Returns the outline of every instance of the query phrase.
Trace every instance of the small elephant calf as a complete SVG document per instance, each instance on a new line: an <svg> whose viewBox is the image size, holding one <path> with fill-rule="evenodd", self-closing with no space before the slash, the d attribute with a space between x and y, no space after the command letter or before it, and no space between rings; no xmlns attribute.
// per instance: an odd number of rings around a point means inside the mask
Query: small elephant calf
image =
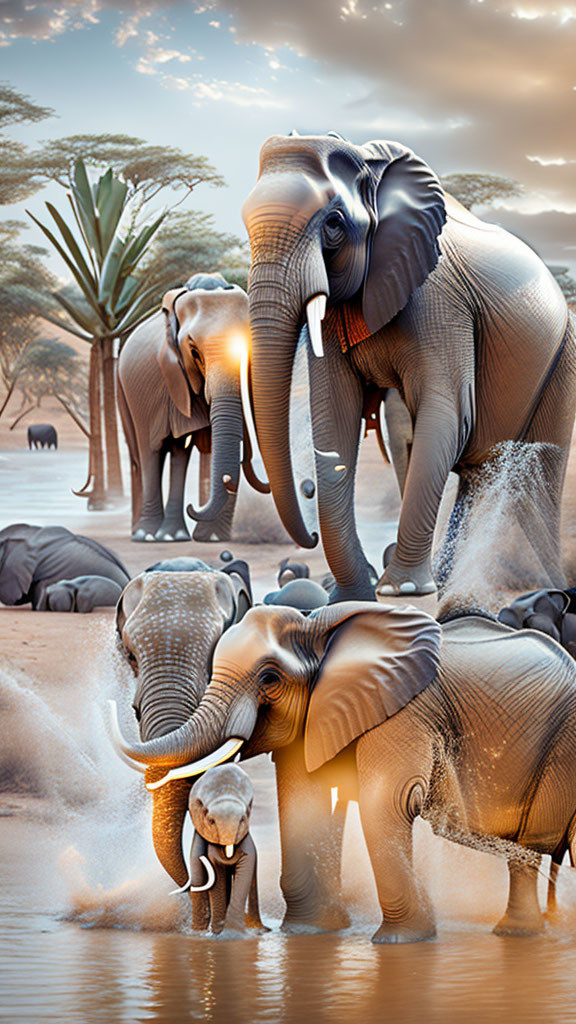
<svg viewBox="0 0 576 1024"><path fill-rule="evenodd" d="M246 773L235 764L224 764L210 769L192 787L189 797L189 811L195 830L191 850L189 879L185 886L173 892L209 892L209 915L195 915L194 927L209 929L216 935L225 928L237 931L253 928L264 930L260 916L257 887L257 855L255 845L249 833L250 816L254 794L252 783Z"/></svg>

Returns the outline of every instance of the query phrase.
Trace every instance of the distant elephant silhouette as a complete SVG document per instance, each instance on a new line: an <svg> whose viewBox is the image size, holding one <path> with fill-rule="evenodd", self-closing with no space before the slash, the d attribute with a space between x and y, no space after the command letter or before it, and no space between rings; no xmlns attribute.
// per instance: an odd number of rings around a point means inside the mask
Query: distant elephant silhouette
<svg viewBox="0 0 576 1024"><path fill-rule="evenodd" d="M58 440L56 428L49 424L35 424L28 427L27 436L29 449L35 448L36 449L40 448L44 449L44 447L58 449Z"/></svg>

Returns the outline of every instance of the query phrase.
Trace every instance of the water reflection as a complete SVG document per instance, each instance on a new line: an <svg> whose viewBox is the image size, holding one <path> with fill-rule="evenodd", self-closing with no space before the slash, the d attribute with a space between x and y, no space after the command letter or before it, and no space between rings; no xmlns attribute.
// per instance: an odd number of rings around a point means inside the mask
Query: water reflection
<svg viewBox="0 0 576 1024"><path fill-rule="evenodd" d="M160 1024L188 1020L290 1024L307 1019L334 1024L373 1021L490 1024L507 1020L529 1024L573 1020L575 949L572 940L541 938L522 940L498 939L485 932L442 931L436 943L394 947L374 947L360 934L285 937L278 933L244 941L201 939L186 936L82 930L66 923L50 933L21 933L19 941L0 947L5 979L2 1000L6 1019L112 1022L154 1021Z"/></svg>

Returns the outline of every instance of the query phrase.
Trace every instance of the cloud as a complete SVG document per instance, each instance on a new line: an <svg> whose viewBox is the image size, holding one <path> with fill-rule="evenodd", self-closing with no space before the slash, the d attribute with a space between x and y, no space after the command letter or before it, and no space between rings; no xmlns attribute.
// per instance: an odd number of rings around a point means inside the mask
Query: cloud
<svg viewBox="0 0 576 1024"><path fill-rule="evenodd" d="M266 89L249 86L240 82L232 82L216 79L209 79L197 74L188 78L179 78L169 75L164 75L162 84L166 87L189 91L196 106L205 102L222 102L243 107L272 108L282 108L286 106L285 101L273 95Z"/></svg>
<svg viewBox="0 0 576 1024"><path fill-rule="evenodd" d="M486 169L524 180L529 188L551 189L551 202L561 195L575 197L571 160L576 159L576 133L569 131L576 109L576 4L557 5L555 0L482 0L395 0L385 3L373 0L290 0L214 0L214 9L233 15L238 42L255 42L267 49L286 44L297 52L322 63L325 74L332 75L336 92L339 76L355 75L365 83L364 94L349 117L346 129L359 142L372 122L375 131L389 123L402 139L422 136L422 124L435 126L426 135L425 154L440 171ZM548 162L560 154L566 162L552 179ZM312 124L313 108L302 118L313 131L325 126ZM400 112L405 112L407 132L403 133ZM539 154L540 162L529 161L527 154Z"/></svg>

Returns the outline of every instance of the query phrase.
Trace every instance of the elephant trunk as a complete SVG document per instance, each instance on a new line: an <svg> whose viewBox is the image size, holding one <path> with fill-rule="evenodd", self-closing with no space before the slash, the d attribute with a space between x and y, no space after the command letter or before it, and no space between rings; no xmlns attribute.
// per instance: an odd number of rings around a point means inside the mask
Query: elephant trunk
<svg viewBox="0 0 576 1024"><path fill-rule="evenodd" d="M209 668L206 660L203 674L190 671L188 665L180 666L170 661L165 652L161 665L156 664L158 655L153 666L148 666L144 658L141 664L137 690L134 705L140 713L139 728L141 738L145 741L171 733L188 720L198 705L205 688L205 681Z"/></svg>
<svg viewBox="0 0 576 1024"><path fill-rule="evenodd" d="M295 489L290 448L289 415L292 372L299 334L307 301L329 291L322 257L305 265L310 271L303 275L301 261L292 259L289 264L298 264L298 270L290 269L280 261L256 263L251 272L249 294L250 315L253 345L252 372L255 417L259 444L277 510L285 527L296 543L305 548L315 547L317 536L308 532L303 520ZM298 282L295 288L291 281L291 277Z"/></svg>
<svg viewBox="0 0 576 1024"><path fill-rule="evenodd" d="M135 762L155 767L174 768L176 772L182 766L205 759L207 763L199 770L207 770L212 754L222 751L220 756L223 761L237 751L243 741L250 738L256 721L257 708L252 699L244 693L231 701L228 686L216 683L211 685L193 715L182 725L171 733L143 742L130 743L124 738L119 729L114 702L110 702L112 709L112 739L119 753ZM229 742L225 750L222 745L233 738L237 743ZM153 782L149 788L157 788Z"/></svg>
<svg viewBox="0 0 576 1024"><path fill-rule="evenodd" d="M243 434L243 422L240 390L238 380L231 374L220 370L213 372L209 381L211 395L210 406L211 444L210 494L207 503L197 510L189 504L186 511L190 517L198 521L214 520L224 510L229 494L237 492L240 471L241 445Z"/></svg>
<svg viewBox="0 0 576 1024"><path fill-rule="evenodd" d="M153 794L152 836L155 852L162 866L179 887L184 885L188 878L188 870L182 851L182 833L188 806L188 799L192 781L184 779L176 781L170 786L156 789ZM147 768L145 778L147 784L155 782L162 774L161 770Z"/></svg>

